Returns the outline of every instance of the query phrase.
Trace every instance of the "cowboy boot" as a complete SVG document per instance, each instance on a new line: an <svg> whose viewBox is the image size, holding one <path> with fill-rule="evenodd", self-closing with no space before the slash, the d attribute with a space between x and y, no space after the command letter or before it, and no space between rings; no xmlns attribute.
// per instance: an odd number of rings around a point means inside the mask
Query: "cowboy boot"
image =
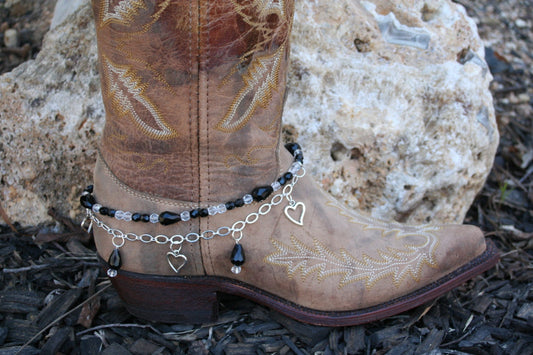
<svg viewBox="0 0 533 355"><path fill-rule="evenodd" d="M92 185L80 197L94 232L98 252L113 283L131 314L154 321L200 323L216 319L219 292L245 297L306 323L334 326L359 324L399 313L434 298L492 266L497 261L497 252L491 243L486 244L480 229L471 226L439 225L414 226L382 221L350 211L319 189L305 173L302 148L296 143L280 146L280 128L289 52L289 37L293 12L293 0L208 0L93 0L98 40L102 91L107 117Z"/></svg>

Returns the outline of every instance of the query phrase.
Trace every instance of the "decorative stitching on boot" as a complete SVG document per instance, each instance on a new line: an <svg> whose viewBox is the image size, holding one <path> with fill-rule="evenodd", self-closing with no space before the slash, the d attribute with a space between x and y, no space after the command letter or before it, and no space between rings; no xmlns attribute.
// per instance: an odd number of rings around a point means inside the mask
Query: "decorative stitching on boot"
<svg viewBox="0 0 533 355"><path fill-rule="evenodd" d="M244 5L232 0L235 12L239 14L244 22L251 26L251 33L258 38L257 43L248 51L242 55L238 63L230 72L223 81L223 85L228 83L230 77L238 72L240 67L252 58L245 73L241 75L243 86L233 101L223 119L215 127L222 132L230 133L235 132L243 128L253 116L258 107L266 108L271 103L274 91L278 89L280 72L285 52L288 48L288 35L291 26L289 6L285 0L255 0L250 4ZM277 15L278 21L275 25L276 30L270 27L268 22L271 15ZM259 53L264 52L265 48L276 46L279 46L275 52L261 55ZM239 116L239 107L245 106L246 111ZM272 43L279 35L279 43ZM249 9L253 9L253 15L248 14ZM272 126L268 125L264 128Z"/></svg>
<svg viewBox="0 0 533 355"><path fill-rule="evenodd" d="M252 154L257 151L271 150L271 149L275 148L278 143L276 142L271 145L266 145L254 146L249 149L242 158L240 155L234 154L229 154L225 156L224 160L226 168L230 169L236 165L230 163L231 160L235 160L242 165L248 166L252 166L258 163L259 159L252 157Z"/></svg>
<svg viewBox="0 0 533 355"><path fill-rule="evenodd" d="M144 0L122 0L117 4L110 10L110 0L103 0L101 4L101 8L100 25L102 27L112 22L127 25L131 24L134 20L134 16L137 14L139 9L146 9L146 5L144 4Z"/></svg>
<svg viewBox="0 0 533 355"><path fill-rule="evenodd" d="M171 206L186 208L197 205L197 203L184 201L179 201L155 197L151 195L140 192L133 189L119 180L116 176L111 170L107 164L100 151L98 151L99 156L99 160L101 163L105 173L121 190L132 197L133 197L147 201L149 201L155 204L165 204Z"/></svg>
<svg viewBox="0 0 533 355"><path fill-rule="evenodd" d="M110 23L116 23L124 25L131 25L134 21L134 17L139 14L139 9L146 9L145 0L122 0L109 11L110 0L103 0L100 13L100 27L104 27ZM143 29L138 32L146 32L155 23L160 19L163 12L169 7L171 0L166 0L159 4L158 9L155 13L150 16L152 20L148 23L143 25Z"/></svg>
<svg viewBox="0 0 533 355"><path fill-rule="evenodd" d="M399 287L405 278L409 276L416 282L420 281L423 266L427 265L432 268L437 268L435 250L439 243L435 235L428 233L419 235L424 238L424 242L418 245L406 244L400 249L390 247L374 250L375 258L363 253L360 258L356 258L343 248L336 253L332 251L317 239L313 239L313 247L307 245L294 236L291 236L291 245L287 245L278 240L270 239L276 251L264 258L266 263L273 265L286 267L289 279L300 273L302 280L315 273L319 282L334 276L341 276L338 287L340 288L357 281L364 281L366 289L371 289L378 281L387 277L392 277L392 281L395 287ZM408 235L402 236L396 233L385 233L384 236L395 235L396 239L400 239Z"/></svg>
<svg viewBox="0 0 533 355"><path fill-rule="evenodd" d="M102 66L104 69L104 76L107 82L105 86L107 90L106 95L109 98L115 113L121 116L126 116L138 126L142 132L151 138L160 140L173 138L178 135L176 131L169 126L158 109L145 94L147 86L137 74L132 67L115 64L103 54L102 59ZM148 115L139 115L135 109L133 104L121 88L121 87L146 109ZM153 118L153 123L146 122L141 116L147 116Z"/></svg>
<svg viewBox="0 0 533 355"><path fill-rule="evenodd" d="M189 133L188 137L193 137L192 128L193 107L192 103L193 103L193 75L192 71L193 65L193 35L192 37L193 29L193 10L192 1L189 1L189 28L188 32L189 44L189 63L188 67L190 68L188 72L189 74L189 79L188 102L189 108L188 123ZM188 143L188 147L189 149L188 154L191 167L194 166L193 157L193 140L189 138ZM192 169L190 169L189 174L189 181L194 181L194 177ZM189 189L189 200L193 200L193 189Z"/></svg>
<svg viewBox="0 0 533 355"><path fill-rule="evenodd" d="M221 131L228 133L233 133L243 128L253 116L258 107L266 108L272 100L273 94L277 90L279 83L279 75L282 60L286 45L282 44L275 53L257 57L253 59L249 66L247 72L241 77L244 85L235 98L223 119L217 124L216 128ZM237 117L240 106L246 106L247 108L243 114ZM245 99L250 96L252 99Z"/></svg>

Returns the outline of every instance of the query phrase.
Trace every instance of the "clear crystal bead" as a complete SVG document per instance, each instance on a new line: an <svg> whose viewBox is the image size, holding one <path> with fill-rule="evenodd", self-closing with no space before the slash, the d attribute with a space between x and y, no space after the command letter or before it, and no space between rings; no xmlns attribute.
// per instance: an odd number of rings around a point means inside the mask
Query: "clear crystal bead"
<svg viewBox="0 0 533 355"><path fill-rule="evenodd" d="M124 217L124 211L120 210L117 210L115 213L115 218L118 220L122 220Z"/></svg>
<svg viewBox="0 0 533 355"><path fill-rule="evenodd" d="M227 210L226 206L224 205L226 204L221 204L217 206L218 213L220 213L221 214L226 212Z"/></svg>
<svg viewBox="0 0 533 355"><path fill-rule="evenodd" d="M190 220L190 215L189 211L185 211L180 214L181 221L185 222Z"/></svg>
<svg viewBox="0 0 533 355"><path fill-rule="evenodd" d="M159 221L159 215L155 213L154 213L150 215L150 222L154 224L158 223Z"/></svg>
<svg viewBox="0 0 533 355"><path fill-rule="evenodd" d="M294 162L291 166L289 170L289 172L293 174L294 175L301 169L302 165L300 162Z"/></svg>
<svg viewBox="0 0 533 355"><path fill-rule="evenodd" d="M97 213L101 210L99 209L103 206L100 204L94 204L92 207L92 211L95 213Z"/></svg>
<svg viewBox="0 0 533 355"><path fill-rule="evenodd" d="M293 156L295 156L299 154L303 154L303 151L300 149L298 149L294 151Z"/></svg>
<svg viewBox="0 0 533 355"><path fill-rule="evenodd" d="M281 184L277 181L275 181L275 182L271 184L271 186L273 189L273 191L277 191L281 189Z"/></svg>
<svg viewBox="0 0 533 355"><path fill-rule="evenodd" d="M116 269L108 269L107 271L107 275L111 278L113 278L117 276L118 272Z"/></svg>
<svg viewBox="0 0 533 355"><path fill-rule="evenodd" d="M237 274L241 273L242 269L240 266L238 266L234 265L231 269L231 272L235 274Z"/></svg>
<svg viewBox="0 0 533 355"><path fill-rule="evenodd" d="M131 221L132 219L132 213L128 211L126 213L125 211L123 217L124 221Z"/></svg>
<svg viewBox="0 0 533 355"><path fill-rule="evenodd" d="M215 206L209 206L208 208L208 212L210 216L212 216L216 214L217 214L218 210L219 209Z"/></svg>
<svg viewBox="0 0 533 355"><path fill-rule="evenodd" d="M253 202L253 198L252 195L248 194L247 194L243 196L243 200L245 204L251 204Z"/></svg>

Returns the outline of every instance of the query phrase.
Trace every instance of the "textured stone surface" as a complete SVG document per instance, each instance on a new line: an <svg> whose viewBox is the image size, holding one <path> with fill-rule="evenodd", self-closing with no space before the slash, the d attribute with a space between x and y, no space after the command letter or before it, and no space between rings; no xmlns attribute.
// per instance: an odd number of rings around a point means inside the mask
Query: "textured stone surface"
<svg viewBox="0 0 533 355"><path fill-rule="evenodd" d="M462 9L449 1L339 1L297 1L289 92L284 121L297 136L306 154L308 170L334 195L353 207L371 211L376 216L412 221L432 220L445 222L460 221L488 173L498 141L491 98L487 87L491 77L483 60L483 47L472 21L466 17ZM0 77L0 200L10 217L24 224L33 224L50 220L45 212L52 205L73 217L79 214L78 195L90 179L96 152L97 138L103 124L104 114L99 91L94 32L89 4L79 1L59 1L53 28L46 37L42 50L37 58Z"/></svg>
<svg viewBox="0 0 533 355"><path fill-rule="evenodd" d="M96 47L91 13L88 4L71 15L67 21L47 34L42 50L36 59L25 63L0 77L0 200L11 220L27 225L50 221L47 210L50 206L72 216L79 214L78 195L86 184L90 182L96 154L96 139L105 119L99 91L98 72L96 62Z"/></svg>
<svg viewBox="0 0 533 355"><path fill-rule="evenodd" d="M484 61L484 49L473 21L466 16L463 8L449 1L342 1L329 2L298 1L293 37L292 68L289 85L290 90L285 113L285 122L293 125L308 158L309 170L328 191L351 206L369 211L375 216L413 222L432 221L461 222L476 194L482 186L490 169L498 142L498 137L491 97L488 86L492 78Z"/></svg>

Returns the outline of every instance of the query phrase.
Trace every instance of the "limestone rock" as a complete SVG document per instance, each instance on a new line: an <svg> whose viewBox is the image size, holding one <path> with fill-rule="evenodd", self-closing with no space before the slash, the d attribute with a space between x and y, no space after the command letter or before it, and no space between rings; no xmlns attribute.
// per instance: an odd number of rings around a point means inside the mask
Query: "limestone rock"
<svg viewBox="0 0 533 355"><path fill-rule="evenodd" d="M336 1L297 1L296 16L293 34L292 65L289 85L290 89L284 117L306 152L309 172L334 196L354 208L370 211L374 216L412 222L438 221L443 222L461 222L476 194L481 188L490 170L499 140L489 86L492 77L484 60L484 48L474 23L465 13L464 8L447 0L358 1L340 0Z"/></svg>
<svg viewBox="0 0 533 355"><path fill-rule="evenodd" d="M483 59L483 47L473 22L465 14L462 8L448 0L359 1L355 0L298 1L294 28L290 86L284 121L304 147L308 171L330 192L353 207L371 211L376 216L412 221L434 220L444 222L460 221L489 172L498 139L488 82L492 79ZM50 221L46 212L48 207L55 207L72 217L79 216L78 195L91 179L98 137L104 122L104 113L100 95L96 59L96 45L91 11L87 1L59 1L51 29L37 58L0 77L0 199L9 217L26 225Z"/></svg>
<svg viewBox="0 0 533 355"><path fill-rule="evenodd" d="M53 206L65 214L70 213L72 217L80 214L78 199L83 187L92 181L92 170L96 156L96 141L104 122L104 111L101 102L92 14L88 2L62 24L47 34L41 51L35 60L28 61L0 77L0 202L12 220L25 225L31 225L51 221L46 211Z"/></svg>

